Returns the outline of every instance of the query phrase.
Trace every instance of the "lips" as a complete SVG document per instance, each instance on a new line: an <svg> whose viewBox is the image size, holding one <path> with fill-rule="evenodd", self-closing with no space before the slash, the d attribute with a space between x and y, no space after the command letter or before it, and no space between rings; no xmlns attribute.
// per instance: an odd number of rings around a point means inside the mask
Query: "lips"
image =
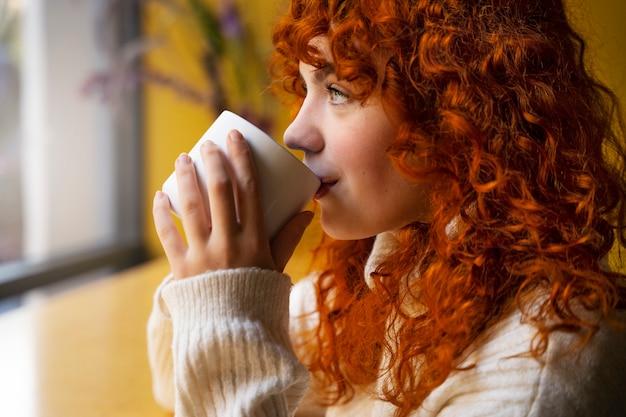
<svg viewBox="0 0 626 417"><path fill-rule="evenodd" d="M333 187L337 184L340 175L333 174L333 170L326 167L320 166L314 163L310 163L313 162L309 160L305 154L304 162L307 167L316 175L321 183L317 191L313 197L313 200L318 200L322 198L328 194Z"/></svg>
<svg viewBox="0 0 626 417"><path fill-rule="evenodd" d="M337 182L335 179L334 181L322 179L321 184L313 198L314 200L318 200L324 197Z"/></svg>

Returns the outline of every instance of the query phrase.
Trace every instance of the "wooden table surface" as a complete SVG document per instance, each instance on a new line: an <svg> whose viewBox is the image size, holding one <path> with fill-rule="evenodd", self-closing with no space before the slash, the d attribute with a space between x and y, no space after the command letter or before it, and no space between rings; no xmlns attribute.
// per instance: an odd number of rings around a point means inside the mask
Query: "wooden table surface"
<svg viewBox="0 0 626 417"><path fill-rule="evenodd" d="M153 291L170 269L164 259L158 259L110 277L100 280L34 305L22 308L0 315L0 414L9 417L120 417L171 416L154 402L151 392L150 375L146 351L146 324L151 308Z"/></svg>

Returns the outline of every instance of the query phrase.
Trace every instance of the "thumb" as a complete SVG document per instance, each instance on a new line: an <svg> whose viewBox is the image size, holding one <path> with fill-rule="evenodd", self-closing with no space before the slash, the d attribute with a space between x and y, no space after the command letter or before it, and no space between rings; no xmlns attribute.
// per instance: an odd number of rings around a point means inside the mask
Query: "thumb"
<svg viewBox="0 0 626 417"><path fill-rule="evenodd" d="M310 211L304 211L297 214L290 219L271 243L271 251L277 270L282 272L287 263L291 257L305 230L309 225L314 217L314 213Z"/></svg>

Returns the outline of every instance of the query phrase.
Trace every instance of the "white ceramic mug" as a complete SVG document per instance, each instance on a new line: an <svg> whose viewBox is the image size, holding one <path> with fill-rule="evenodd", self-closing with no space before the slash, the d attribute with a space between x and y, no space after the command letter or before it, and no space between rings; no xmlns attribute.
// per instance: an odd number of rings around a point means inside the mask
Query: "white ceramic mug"
<svg viewBox="0 0 626 417"><path fill-rule="evenodd" d="M243 118L229 111L224 111L220 115L195 145L189 153L194 163L201 190L206 190L206 179L204 167L200 155L200 145L207 140L211 140L226 153L226 135L234 129L239 131L247 141L252 151L260 181L262 204L267 231L271 239L281 230L287 220L304 209L320 186L320 180L303 163L286 149L261 130ZM172 210L176 215L180 216L178 191L176 177L174 171L163 184L162 191L166 193L170 200Z"/></svg>

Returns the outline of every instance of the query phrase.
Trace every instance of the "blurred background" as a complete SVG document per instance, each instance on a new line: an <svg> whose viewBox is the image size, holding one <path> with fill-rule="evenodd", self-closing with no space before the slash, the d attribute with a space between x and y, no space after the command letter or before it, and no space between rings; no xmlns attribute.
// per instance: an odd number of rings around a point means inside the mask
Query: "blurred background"
<svg viewBox="0 0 626 417"><path fill-rule="evenodd" d="M189 150L220 111L226 108L243 115L280 140L291 115L270 93L267 63L271 51L270 32L273 21L286 1L214 0L0 0L0 308L1 312L162 255L152 224L151 209L152 197L172 170L175 157L181 152ZM570 0L572 19L589 40L591 68L626 101L626 3L613 0ZM316 224L308 231L295 259L307 259L309 247L316 242L320 227ZM297 274L306 264L296 261L291 272Z"/></svg>

